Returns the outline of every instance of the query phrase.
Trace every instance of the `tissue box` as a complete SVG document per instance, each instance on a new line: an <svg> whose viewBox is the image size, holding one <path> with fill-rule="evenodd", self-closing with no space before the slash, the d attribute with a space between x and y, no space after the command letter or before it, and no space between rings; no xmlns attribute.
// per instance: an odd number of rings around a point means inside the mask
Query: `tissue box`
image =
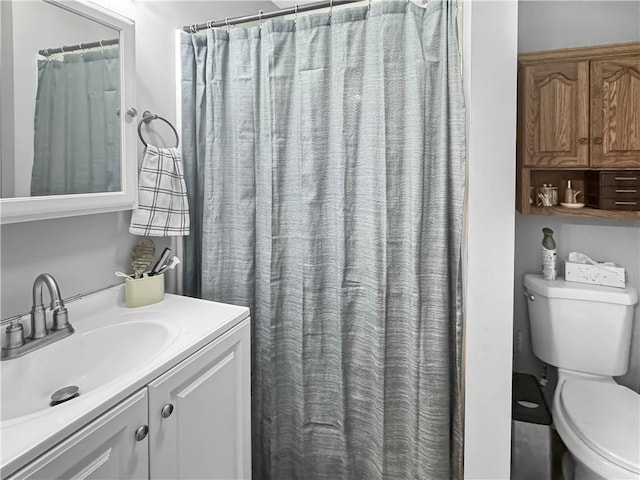
<svg viewBox="0 0 640 480"><path fill-rule="evenodd" d="M577 263L565 261L565 280L569 282L574 282L622 288L625 288L625 268L616 265L603 267L590 264Z"/></svg>

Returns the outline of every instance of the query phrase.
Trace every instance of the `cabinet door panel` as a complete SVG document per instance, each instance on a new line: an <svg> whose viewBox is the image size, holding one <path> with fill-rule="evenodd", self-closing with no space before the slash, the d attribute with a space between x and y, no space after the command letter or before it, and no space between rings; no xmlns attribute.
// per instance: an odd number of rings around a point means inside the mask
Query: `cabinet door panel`
<svg viewBox="0 0 640 480"><path fill-rule="evenodd" d="M592 130L591 165L595 167L640 167L640 57L625 57L613 60L591 61L591 110Z"/></svg>
<svg viewBox="0 0 640 480"><path fill-rule="evenodd" d="M206 346L149 385L149 421L152 434L150 450L150 465L151 479L247 479L251 477L250 451L250 394L249 321L246 320L219 339ZM170 404L174 407L172 413L164 419L161 413L164 406Z"/></svg>
<svg viewBox="0 0 640 480"><path fill-rule="evenodd" d="M50 480L57 479L102 479L107 480L149 479L148 456L148 435L143 441L136 441L135 434L137 428L147 424L147 397L145 388L122 402L115 407L74 434L13 475L7 480L34 479Z"/></svg>
<svg viewBox="0 0 640 480"><path fill-rule="evenodd" d="M588 94L589 70L587 61L575 61L573 62L549 62L524 66L522 70L524 77L524 101L522 105L521 120L524 124L524 165L529 166L552 167L587 166L589 149L588 140Z"/></svg>

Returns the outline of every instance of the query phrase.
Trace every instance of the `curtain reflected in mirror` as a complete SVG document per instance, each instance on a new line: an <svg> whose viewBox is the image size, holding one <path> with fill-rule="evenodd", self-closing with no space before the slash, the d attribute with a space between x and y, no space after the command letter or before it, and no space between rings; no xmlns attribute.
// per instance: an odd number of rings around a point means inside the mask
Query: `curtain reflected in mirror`
<svg viewBox="0 0 640 480"><path fill-rule="evenodd" d="M121 190L120 152L120 94L119 47L115 46L51 55L38 60L38 78L34 125L34 158L31 180L31 196L112 192Z"/></svg>

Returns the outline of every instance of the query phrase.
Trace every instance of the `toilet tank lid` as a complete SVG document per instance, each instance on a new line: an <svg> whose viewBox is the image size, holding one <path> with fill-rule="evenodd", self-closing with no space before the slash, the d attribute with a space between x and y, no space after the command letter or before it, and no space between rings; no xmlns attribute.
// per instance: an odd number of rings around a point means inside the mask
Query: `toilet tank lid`
<svg viewBox="0 0 640 480"><path fill-rule="evenodd" d="M544 280L540 274L526 274L524 277L524 286L528 292L550 298L558 298L582 300L627 305L635 305L638 301L638 292L636 288L629 285L625 288L610 287L570 282L565 281L561 276L555 281L550 281Z"/></svg>

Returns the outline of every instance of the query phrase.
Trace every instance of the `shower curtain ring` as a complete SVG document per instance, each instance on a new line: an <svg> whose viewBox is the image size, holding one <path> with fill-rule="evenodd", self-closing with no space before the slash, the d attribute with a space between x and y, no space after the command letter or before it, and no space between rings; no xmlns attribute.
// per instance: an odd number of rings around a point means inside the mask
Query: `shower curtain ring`
<svg viewBox="0 0 640 480"><path fill-rule="evenodd" d="M333 11L333 0L330 0L330 4L329 19L333 18L332 17Z"/></svg>
<svg viewBox="0 0 640 480"><path fill-rule="evenodd" d="M299 6L297 2L296 2L294 6L294 24L297 25L298 12L298 8Z"/></svg>
<svg viewBox="0 0 640 480"><path fill-rule="evenodd" d="M190 33L194 34L197 33L197 25L195 24L191 24L189 28L190 29Z"/></svg>
<svg viewBox="0 0 640 480"><path fill-rule="evenodd" d="M368 12L370 12L371 8L371 0L368 0Z"/></svg>
<svg viewBox="0 0 640 480"><path fill-rule="evenodd" d="M262 28L263 23L262 16L264 12L262 11L264 10L259 10L258 13L259 23L259 27Z"/></svg>
<svg viewBox="0 0 640 480"><path fill-rule="evenodd" d="M230 28L229 21L229 17L227 17L225 18L225 22L227 29L228 32Z"/></svg>

